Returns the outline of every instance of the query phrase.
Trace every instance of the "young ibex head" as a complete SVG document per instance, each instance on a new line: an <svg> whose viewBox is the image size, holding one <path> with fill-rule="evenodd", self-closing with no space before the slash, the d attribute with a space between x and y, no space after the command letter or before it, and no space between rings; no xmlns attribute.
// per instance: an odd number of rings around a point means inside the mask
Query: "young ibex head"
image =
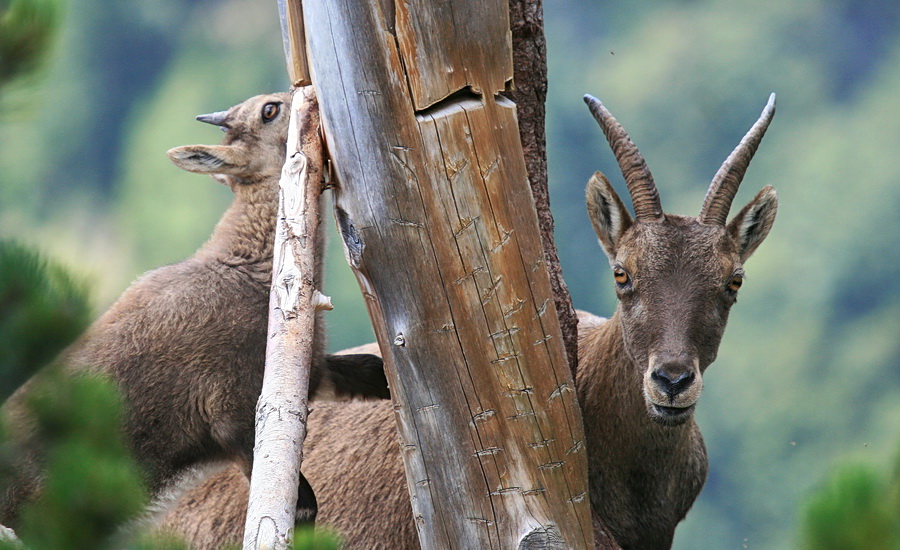
<svg viewBox="0 0 900 550"><path fill-rule="evenodd" d="M173 148L167 152L173 163L187 171L212 175L222 182L231 185L250 184L263 179L277 181L284 159L291 98L289 92L255 96L227 110L198 116L197 120L218 126L227 134L221 145L192 145Z"/></svg>
<svg viewBox="0 0 900 550"><path fill-rule="evenodd" d="M664 213L651 173L637 148L614 117L597 99L585 95L585 100L609 142L626 181L635 211L634 220L603 174L596 172L587 185L587 207L592 224L611 265L619 304L617 313L629 357L641 371L644 398L651 418L665 425L679 425L690 418L700 394L704 369L715 359L731 306L735 303L744 276L743 265L767 235L777 212L776 190L767 185L728 223L728 213L743 176L775 112L775 97L773 93L760 117L714 176L698 218Z"/></svg>

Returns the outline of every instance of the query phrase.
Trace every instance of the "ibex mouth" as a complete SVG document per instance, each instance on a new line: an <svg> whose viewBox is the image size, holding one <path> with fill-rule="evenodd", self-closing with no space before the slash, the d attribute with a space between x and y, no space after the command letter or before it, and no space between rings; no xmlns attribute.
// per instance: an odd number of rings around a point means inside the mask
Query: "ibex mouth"
<svg viewBox="0 0 900 550"><path fill-rule="evenodd" d="M672 407L664 406L653 403L650 406L651 416L656 422L670 426L680 425L689 419L693 413L695 408L694 404L684 407Z"/></svg>

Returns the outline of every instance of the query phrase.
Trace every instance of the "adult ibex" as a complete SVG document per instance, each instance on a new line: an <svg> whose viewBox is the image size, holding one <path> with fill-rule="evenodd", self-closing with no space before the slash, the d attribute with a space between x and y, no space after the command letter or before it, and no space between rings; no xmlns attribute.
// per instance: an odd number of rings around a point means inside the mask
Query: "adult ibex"
<svg viewBox="0 0 900 550"><path fill-rule="evenodd" d="M778 209L775 191L766 186L727 224L728 212L749 163L775 112L774 93L759 118L713 179L698 218L664 214L652 177L641 155L617 121L599 101L587 95L585 99L606 136L623 173L635 210L634 220L604 176L596 172L587 185L587 209L593 226L610 262L619 305L607 322L582 323L579 335L579 364L575 382L583 414L588 455L590 495L597 538L602 548L647 549L670 548L676 525L683 519L704 484L708 464L704 443L693 414L702 386L702 374L716 356L728 316L744 277L743 265L768 234ZM315 488L320 507L319 522L335 526L344 536L349 549L410 549L416 547L415 525L404 484L399 449L393 430L390 405L377 403L317 405L310 419L303 471ZM246 496L245 480L226 471L194 489L168 517L163 527L189 536L197 548L215 548L224 541L239 541ZM604 526L616 543L605 537Z"/></svg>
<svg viewBox="0 0 900 550"><path fill-rule="evenodd" d="M256 96L226 111L196 117L201 121L221 127L227 136L219 146L194 145L175 148L167 152L174 163L187 171L209 174L230 187L236 196L209 239L190 259L144 273L58 360L72 372L98 374L111 378L123 392L126 413L125 432L135 455L145 469L151 493L157 495L194 465L219 460L235 460L249 476L254 440L255 407L261 389L265 357L269 297L280 172L284 162L289 113L289 93ZM309 392L324 390L338 395L389 396L380 358L372 355L324 356L323 323L317 322ZM0 523L14 527L21 504L35 495L41 480L39 453L22 456L23 469L13 484L4 491L0 505ZM14 432L20 432L23 447L31 446L25 402L32 383L27 383L3 405ZM312 495L306 493L304 503L314 505ZM321 269L315 276L317 288L321 286Z"/></svg>

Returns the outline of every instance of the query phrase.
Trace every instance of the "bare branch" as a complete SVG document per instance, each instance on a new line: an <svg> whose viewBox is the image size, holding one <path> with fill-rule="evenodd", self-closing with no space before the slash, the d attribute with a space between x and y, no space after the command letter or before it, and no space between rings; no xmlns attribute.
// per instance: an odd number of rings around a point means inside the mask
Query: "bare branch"
<svg viewBox="0 0 900 550"><path fill-rule="evenodd" d="M312 355L315 313L317 309L330 309L330 300L313 287L316 257L315 246L319 214L319 197L322 187L322 146L318 130L319 124L318 107L313 89L307 86L294 92L286 159L280 182L279 212L275 238L274 262L265 373L261 395L257 406L256 437L249 503L244 540L244 549L270 548L275 549L287 548L294 523L303 443L306 431L309 373Z"/></svg>

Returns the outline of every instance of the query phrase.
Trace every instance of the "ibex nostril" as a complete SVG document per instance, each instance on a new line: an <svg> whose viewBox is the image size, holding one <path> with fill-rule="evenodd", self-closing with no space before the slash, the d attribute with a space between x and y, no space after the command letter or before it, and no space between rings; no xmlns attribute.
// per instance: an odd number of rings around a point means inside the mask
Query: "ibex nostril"
<svg viewBox="0 0 900 550"><path fill-rule="evenodd" d="M693 371L672 373L664 369L656 369L651 374L651 379L658 384L663 391L672 399L681 393L691 385L695 379L695 375Z"/></svg>

